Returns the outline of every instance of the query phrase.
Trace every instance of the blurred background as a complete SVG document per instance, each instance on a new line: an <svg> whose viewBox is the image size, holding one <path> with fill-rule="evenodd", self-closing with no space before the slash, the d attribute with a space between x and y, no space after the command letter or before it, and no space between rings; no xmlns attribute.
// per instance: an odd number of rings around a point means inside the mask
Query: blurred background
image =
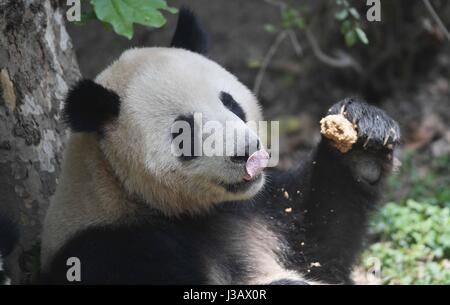
<svg viewBox="0 0 450 305"><path fill-rule="evenodd" d="M397 157L402 164L391 178L382 205L372 220L366 249L354 273L355 282L364 284L450 284L450 0L381 0L380 21L368 21L367 16L371 7L361 0L188 0L167 0L168 5L178 8L186 5L197 14L210 36L209 56L234 74L257 95L263 107L266 119L280 121L281 168L288 168L312 148L319 138L319 119L332 104L348 96L358 97L380 107L401 124L403 138ZM66 21L66 26L81 73L85 78L93 78L129 47L154 46L168 46L175 27L177 15L163 12L168 22L157 30L135 24L133 39L118 35L109 27L95 19L79 26ZM73 76L68 77L69 69L64 69L63 78L74 80ZM58 7L57 1L49 0L53 8ZM32 270L23 263L22 270ZM32 212L42 218L43 212ZM60 39L64 32L55 32Z"/></svg>

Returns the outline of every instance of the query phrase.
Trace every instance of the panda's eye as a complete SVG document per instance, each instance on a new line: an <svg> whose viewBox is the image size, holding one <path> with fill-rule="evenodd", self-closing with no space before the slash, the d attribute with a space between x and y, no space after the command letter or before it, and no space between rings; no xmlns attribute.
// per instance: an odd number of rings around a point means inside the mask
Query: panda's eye
<svg viewBox="0 0 450 305"><path fill-rule="evenodd" d="M195 123L194 120L194 116L191 114L187 115L180 115L175 119L174 124L181 121L181 122L185 122L189 124L190 130L190 147L185 148L191 153L187 154L188 155L183 154L180 156L180 160L185 161L189 161L194 159L198 157L196 156L195 155L195 145L201 145L201 133L195 133L195 129L194 127ZM172 139L176 138L176 137L180 136L183 131L184 130L180 130L177 132L172 132ZM178 148L182 150L186 147L184 147L184 142L180 142L179 146Z"/></svg>
<svg viewBox="0 0 450 305"><path fill-rule="evenodd" d="M225 92L221 92L220 95L220 99L225 107L227 108L242 120L246 123L246 117L245 113L241 107L233 98L230 94Z"/></svg>

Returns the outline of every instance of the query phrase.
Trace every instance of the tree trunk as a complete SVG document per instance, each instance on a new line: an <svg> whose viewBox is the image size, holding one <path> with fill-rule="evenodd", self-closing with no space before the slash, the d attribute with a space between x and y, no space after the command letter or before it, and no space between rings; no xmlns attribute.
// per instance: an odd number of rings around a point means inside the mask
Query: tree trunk
<svg viewBox="0 0 450 305"><path fill-rule="evenodd" d="M70 40L65 28L65 13L58 8L58 0L0 0L0 151L0 209L8 214L19 223L20 235L19 245L9 259L9 266L13 276L13 283L30 283L38 269L41 225L50 198L55 190L61 166L61 156L66 136L66 131L60 120L62 100L68 88L80 75Z"/></svg>

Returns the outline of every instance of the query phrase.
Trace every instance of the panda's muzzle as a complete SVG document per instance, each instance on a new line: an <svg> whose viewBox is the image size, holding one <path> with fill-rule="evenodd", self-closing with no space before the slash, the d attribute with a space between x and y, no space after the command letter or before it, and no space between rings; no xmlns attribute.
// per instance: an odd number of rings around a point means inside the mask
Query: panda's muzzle
<svg viewBox="0 0 450 305"><path fill-rule="evenodd" d="M232 162L236 163L240 163L245 166L245 174L242 178L242 181L234 183L227 183L219 182L218 184L223 187L227 191L233 193L245 192L251 188L253 184L260 181L262 178L262 173L265 167L267 167L270 157L268 153L265 149L259 149L251 154L250 156L247 154L241 157L231 157Z"/></svg>
<svg viewBox="0 0 450 305"><path fill-rule="evenodd" d="M227 183L219 182L218 184L222 187L228 192L233 193L239 193L248 191L255 183L260 182L264 174L260 173L251 180L244 180L240 182L234 183Z"/></svg>

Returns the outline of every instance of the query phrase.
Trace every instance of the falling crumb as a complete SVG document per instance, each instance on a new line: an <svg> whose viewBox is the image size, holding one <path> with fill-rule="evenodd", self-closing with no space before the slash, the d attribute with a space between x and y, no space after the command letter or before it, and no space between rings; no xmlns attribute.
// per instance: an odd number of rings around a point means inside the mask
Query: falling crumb
<svg viewBox="0 0 450 305"><path fill-rule="evenodd" d="M321 267L321 266L320 262L315 262L311 263L310 267Z"/></svg>
<svg viewBox="0 0 450 305"><path fill-rule="evenodd" d="M304 246L306 244L303 242L301 242L301 246Z"/></svg>
<svg viewBox="0 0 450 305"><path fill-rule="evenodd" d="M327 138L333 141L337 149L343 153L347 152L351 149L353 144L357 142L357 136L356 125L352 124L349 120L347 120L343 114L339 114L335 115L329 115L321 119L320 123L321 125L321 133Z"/></svg>
<svg viewBox="0 0 450 305"><path fill-rule="evenodd" d="M285 199L289 199L289 193L286 191L283 192L283 196Z"/></svg>
<svg viewBox="0 0 450 305"><path fill-rule="evenodd" d="M286 208L285 211L287 213L291 213L292 212L292 208L290 207L288 208Z"/></svg>
<svg viewBox="0 0 450 305"><path fill-rule="evenodd" d="M296 193L299 194L300 194L300 190L297 190Z"/></svg>

